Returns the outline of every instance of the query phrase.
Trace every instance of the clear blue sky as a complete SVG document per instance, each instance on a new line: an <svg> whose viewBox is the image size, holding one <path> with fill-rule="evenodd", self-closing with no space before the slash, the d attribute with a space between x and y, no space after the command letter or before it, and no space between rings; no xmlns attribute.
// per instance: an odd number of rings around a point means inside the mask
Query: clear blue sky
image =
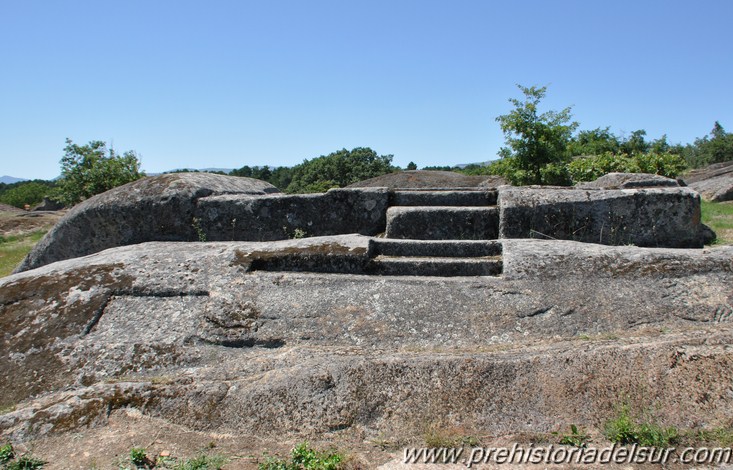
<svg viewBox="0 0 733 470"><path fill-rule="evenodd" d="M82 144L92 140L112 141L116 150L137 150L148 173L180 167L240 167L244 165L290 165L343 148L369 146L381 154L395 154L394 163L403 166L413 160L418 166L486 161L494 158L504 139L494 118L510 109L507 98L521 96L514 84L549 86L545 110L570 106L582 129L610 126L618 135L645 128L652 139L666 133L671 142L689 142L708 133L716 120L733 132L733 1L643 1L409 1L405 0L333 1L162 1L80 1L0 0L0 174L29 178L57 177L65 137Z"/></svg>

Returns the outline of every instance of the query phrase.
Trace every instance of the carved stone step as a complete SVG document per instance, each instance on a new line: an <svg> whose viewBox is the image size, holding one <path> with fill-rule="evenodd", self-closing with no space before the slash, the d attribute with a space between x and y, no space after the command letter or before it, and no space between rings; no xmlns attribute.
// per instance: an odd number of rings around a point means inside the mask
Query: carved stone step
<svg viewBox="0 0 733 470"><path fill-rule="evenodd" d="M395 206L489 206L496 205L497 201L497 192L493 191L479 190L465 191L444 190L440 191L426 191L396 191L391 194L390 205Z"/></svg>
<svg viewBox="0 0 733 470"><path fill-rule="evenodd" d="M489 240L498 238L499 226L499 212L497 207L428 206L394 206L387 209L386 238L429 240Z"/></svg>
<svg viewBox="0 0 733 470"><path fill-rule="evenodd" d="M388 256L419 257L433 256L446 258L451 257L481 257L502 255L502 246L500 242L495 240L488 241L480 240L413 240L391 239L373 239L370 243L369 251L372 256L384 255Z"/></svg>
<svg viewBox="0 0 733 470"><path fill-rule="evenodd" d="M379 256L372 260L369 271L375 274L405 276L442 276L446 277L459 276L497 276L501 274L503 266L502 260L500 256L475 258L437 257L397 257Z"/></svg>

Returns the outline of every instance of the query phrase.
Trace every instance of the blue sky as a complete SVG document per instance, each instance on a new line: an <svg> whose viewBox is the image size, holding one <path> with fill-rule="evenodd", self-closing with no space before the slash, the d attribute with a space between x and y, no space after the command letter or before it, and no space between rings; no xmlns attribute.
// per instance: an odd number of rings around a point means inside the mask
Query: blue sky
<svg viewBox="0 0 733 470"><path fill-rule="evenodd" d="M581 129L610 126L618 135L645 128L652 139L666 133L670 141L686 143L709 132L716 120L733 132L733 1L520 1L281 1L64 1L0 0L0 174L29 178L57 177L65 137L82 144L92 140L112 141L116 151L135 150L149 173L180 167L240 167L244 165L292 165L343 148L369 146L381 154L394 154L394 164L445 165L492 160L504 141L495 117L510 110L509 97L521 97L515 84L549 86L544 109L571 107Z"/></svg>

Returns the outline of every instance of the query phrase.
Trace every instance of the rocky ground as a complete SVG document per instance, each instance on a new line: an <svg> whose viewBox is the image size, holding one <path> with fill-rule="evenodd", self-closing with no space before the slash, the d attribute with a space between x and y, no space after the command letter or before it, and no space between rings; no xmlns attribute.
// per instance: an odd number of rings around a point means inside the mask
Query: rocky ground
<svg viewBox="0 0 733 470"><path fill-rule="evenodd" d="M732 381L733 247L698 250L651 249L536 240L503 240L504 271L501 277L434 278L252 271L254 257L298 248L303 253L324 244L359 254L369 237L347 236L273 242L153 243L117 248L10 276L0 281L0 319L3 333L0 373L10 379L0 384L0 429L5 438L34 449L35 454L64 468L112 467L130 446L143 445L152 451L195 453L212 441L224 455L246 457L232 461L229 468L254 468L262 450L281 451L303 440L348 449L371 468L396 459L403 444L425 442L430 429L482 438L487 442L566 430L574 423L585 429L602 429L624 403L662 423L682 429L718 429L733 423L730 387Z"/></svg>
<svg viewBox="0 0 733 470"><path fill-rule="evenodd" d="M26 211L9 206L3 205L0 209L0 235L5 237L12 236L23 236L38 231L47 231L56 224L65 213L65 211L52 211L44 212Z"/></svg>

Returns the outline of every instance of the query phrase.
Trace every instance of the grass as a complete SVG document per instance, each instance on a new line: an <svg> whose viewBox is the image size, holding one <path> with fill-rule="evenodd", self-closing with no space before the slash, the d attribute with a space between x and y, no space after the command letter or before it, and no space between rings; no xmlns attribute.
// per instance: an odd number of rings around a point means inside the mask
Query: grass
<svg viewBox="0 0 733 470"><path fill-rule="evenodd" d="M0 469L5 470L37 470L42 468L46 463L45 461L38 459L29 454L22 455L18 455L11 444L9 443L0 446Z"/></svg>
<svg viewBox="0 0 733 470"><path fill-rule="evenodd" d="M572 424L570 430L571 432L568 434L564 434L560 436L559 444L564 445L568 445L578 447L586 447L590 439L590 435L581 430L574 424Z"/></svg>
<svg viewBox="0 0 733 470"><path fill-rule="evenodd" d="M673 427L662 427L652 421L647 419L641 420L631 414L628 406L624 405L619 408L616 416L605 423L604 429L606 437L611 441L622 445L633 444L649 447L669 447L679 441L680 437L679 431Z"/></svg>
<svg viewBox="0 0 733 470"><path fill-rule="evenodd" d="M264 462L258 465L258 470L338 470L342 468L344 463L347 459L343 454L336 452L327 452L317 451L309 447L308 443L304 442L292 449L290 460L277 457L266 456Z"/></svg>
<svg viewBox="0 0 733 470"><path fill-rule="evenodd" d="M721 203L702 201L701 204L702 218L702 222L710 227L716 232L717 236L716 244L733 244L733 202L725 202Z"/></svg>
<svg viewBox="0 0 733 470"><path fill-rule="evenodd" d="M479 439L466 433L462 429L456 428L444 428L437 426L429 426L423 435L425 446L430 448L457 447L475 447L481 444Z"/></svg>
<svg viewBox="0 0 733 470"><path fill-rule="evenodd" d="M0 277L4 277L11 274L13 270L30 251L37 242L45 235L46 231L40 230L28 234L15 236L0 236Z"/></svg>
<svg viewBox="0 0 733 470"><path fill-rule="evenodd" d="M126 470L139 469L184 470L220 470L229 460L221 455L207 455L202 453L196 457L189 459L180 459L172 457L149 457L145 448L134 447L129 451L128 461L130 465L122 464L118 468Z"/></svg>

